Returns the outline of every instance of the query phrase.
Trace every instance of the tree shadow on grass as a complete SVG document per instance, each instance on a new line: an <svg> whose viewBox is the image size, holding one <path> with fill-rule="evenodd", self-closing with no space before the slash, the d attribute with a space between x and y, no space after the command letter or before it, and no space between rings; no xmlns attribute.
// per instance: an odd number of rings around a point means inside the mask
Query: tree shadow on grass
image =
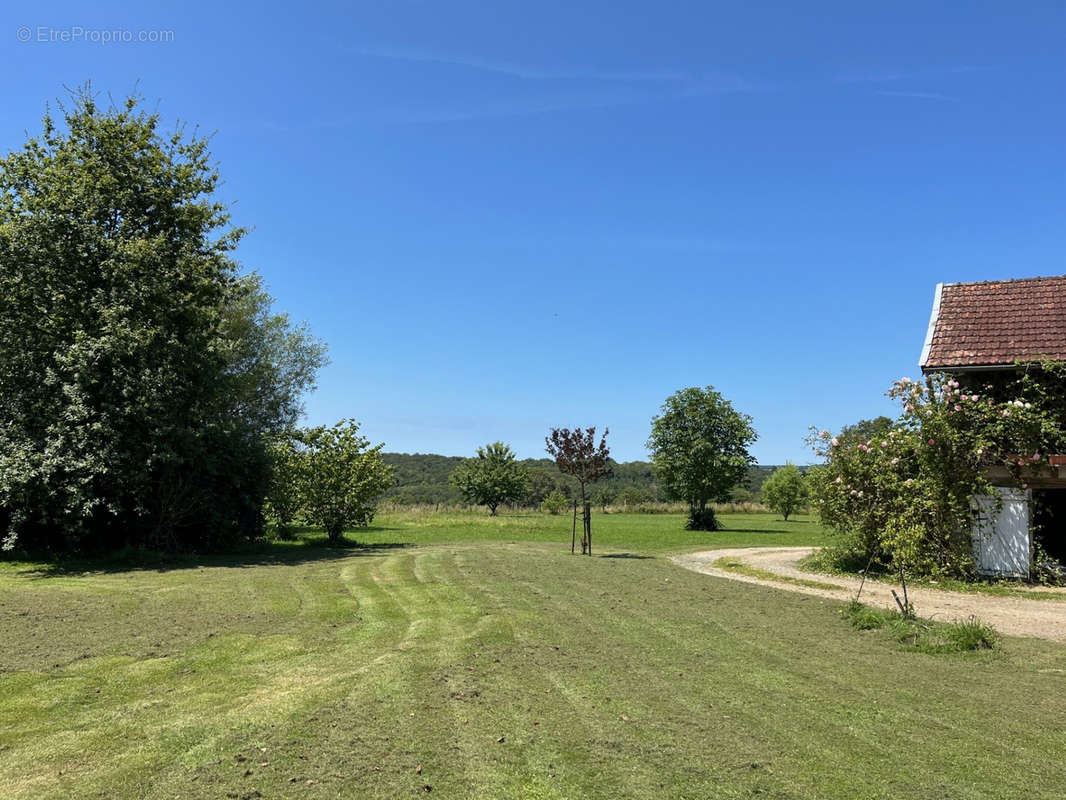
<svg viewBox="0 0 1066 800"><path fill-rule="evenodd" d="M411 543L396 542L361 543L346 537L340 542L330 543L324 535L302 537L294 541L258 541L230 551L211 553L173 553L145 550L128 549L95 557L63 557L48 561L42 559L37 565L18 572L20 576L31 578L43 578L143 571L163 572L201 568L246 568L268 566L290 566L368 556L380 556L415 545Z"/></svg>
<svg viewBox="0 0 1066 800"><path fill-rule="evenodd" d="M621 553L612 553L599 555L599 558L617 559L638 559L642 560L655 558L654 556L631 553L627 552Z"/></svg>

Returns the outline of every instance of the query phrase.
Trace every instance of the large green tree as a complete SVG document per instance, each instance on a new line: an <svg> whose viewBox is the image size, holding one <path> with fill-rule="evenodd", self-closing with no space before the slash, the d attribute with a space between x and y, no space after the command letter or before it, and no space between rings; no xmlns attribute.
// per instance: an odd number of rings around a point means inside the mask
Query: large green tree
<svg viewBox="0 0 1066 800"><path fill-rule="evenodd" d="M459 489L468 502L487 506L492 516L496 515L498 506L502 503L520 501L527 491L528 477L526 469L518 462L512 448L501 442L496 442L477 448L475 458L466 459L458 465L451 475L451 483Z"/></svg>
<svg viewBox="0 0 1066 800"><path fill-rule="evenodd" d="M757 439L751 418L733 408L732 404L711 386L682 389L669 397L662 406L659 415L653 418L651 435L647 443L659 481L669 498L686 502L690 509L689 526L694 529L714 529L718 526L709 503L727 501L731 490L746 478L749 465L755 463L747 448Z"/></svg>
<svg viewBox="0 0 1066 800"><path fill-rule="evenodd" d="M164 135L157 115L141 110L135 97L118 106L101 107L88 89L76 92L58 120L46 114L41 133L0 161L0 529L5 547L68 549L132 544L172 548L204 548L259 534L270 467L266 439L294 422L324 354L321 345L273 311L257 276L241 274L232 253L245 231L231 224L227 208L215 195L220 180L205 139L178 130Z"/></svg>

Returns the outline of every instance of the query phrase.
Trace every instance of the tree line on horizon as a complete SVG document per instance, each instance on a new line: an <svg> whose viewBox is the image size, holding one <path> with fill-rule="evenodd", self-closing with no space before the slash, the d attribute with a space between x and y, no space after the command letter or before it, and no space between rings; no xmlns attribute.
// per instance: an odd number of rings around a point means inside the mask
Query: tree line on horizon
<svg viewBox="0 0 1066 800"><path fill-rule="evenodd" d="M451 506L463 504L462 492L449 481L452 474L466 457L424 453L381 452L381 459L393 469L394 483L382 496L383 502L399 505L416 505ZM593 491L594 502L602 496L613 496L605 505L621 505L628 500L628 505L665 502L666 498L655 475L653 462L639 460L620 462L612 460L613 475L598 482L597 488L608 490L602 494ZM573 481L560 473L550 458L524 458L517 461L529 474L529 489L515 505L525 508L538 508L551 492L558 491L570 501L577 491ZM730 501L740 503L750 502L759 503L762 499L762 487L771 473L785 465L752 465L747 468L745 478L730 493ZM800 472L805 472L810 468L800 465Z"/></svg>

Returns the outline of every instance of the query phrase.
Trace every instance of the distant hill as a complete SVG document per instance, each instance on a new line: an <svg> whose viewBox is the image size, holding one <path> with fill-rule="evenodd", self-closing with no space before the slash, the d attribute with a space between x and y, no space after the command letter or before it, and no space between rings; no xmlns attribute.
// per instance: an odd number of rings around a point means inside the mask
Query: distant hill
<svg viewBox="0 0 1066 800"><path fill-rule="evenodd" d="M448 504L461 502L461 495L449 482L450 474L463 459L459 457L428 454L382 453L384 461L395 468L396 483L384 496L384 500L397 503L426 504ZM521 462L531 473L531 485L526 504L535 505L554 488L569 494L573 487L572 482L560 474L552 461L546 459L526 459ZM642 461L614 463L614 476L598 485L608 485L617 492L627 487L634 487L645 490L658 500L660 494L651 463ZM749 468L745 491L752 493L749 497L738 491L738 499L758 499L763 482L779 466L773 465L760 465Z"/></svg>

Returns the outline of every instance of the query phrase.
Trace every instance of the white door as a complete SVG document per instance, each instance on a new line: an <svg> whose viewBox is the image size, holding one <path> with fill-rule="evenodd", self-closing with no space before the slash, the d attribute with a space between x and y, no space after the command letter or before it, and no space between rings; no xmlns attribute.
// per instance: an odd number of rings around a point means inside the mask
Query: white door
<svg viewBox="0 0 1066 800"><path fill-rule="evenodd" d="M985 575L1028 578L1029 574L1031 545L1029 522L1030 492L1004 487L994 487L1001 501L997 510L996 497L987 495L973 498L978 511L973 528L973 547L979 573Z"/></svg>

